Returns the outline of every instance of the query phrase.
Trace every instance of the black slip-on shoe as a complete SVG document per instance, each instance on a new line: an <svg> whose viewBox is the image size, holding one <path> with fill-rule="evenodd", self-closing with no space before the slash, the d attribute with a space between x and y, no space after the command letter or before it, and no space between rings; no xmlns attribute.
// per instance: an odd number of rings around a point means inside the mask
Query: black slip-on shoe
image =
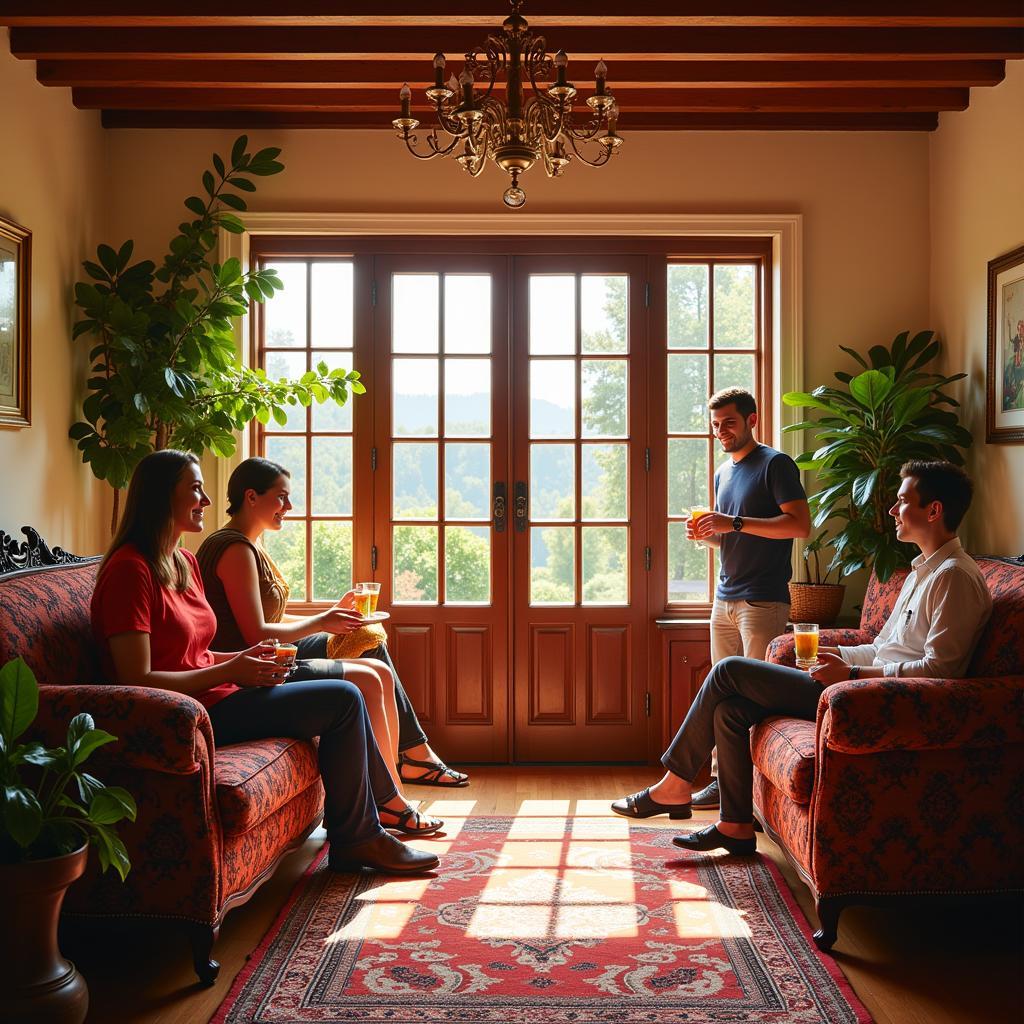
<svg viewBox="0 0 1024 1024"><path fill-rule="evenodd" d="M673 837L673 844L680 848L692 851L709 851L717 849L724 849L735 855L750 855L756 852L756 838L746 839L741 839L730 837L719 831L715 825L711 825L706 828L686 835Z"/></svg>
<svg viewBox="0 0 1024 1024"><path fill-rule="evenodd" d="M718 808L720 805L720 795L718 779L714 776L709 784L694 794L691 799L691 806L697 809L707 809Z"/></svg>
<svg viewBox="0 0 1024 1024"><path fill-rule="evenodd" d="M439 866L439 858L434 854L413 849L386 832L376 838L363 843L345 847L332 847L329 854L328 865L333 872L356 872L364 868L384 874L394 875L415 874L431 870Z"/></svg>
<svg viewBox="0 0 1024 1024"><path fill-rule="evenodd" d="M646 818L662 814L668 814L670 819L677 820L688 819L692 817L691 807L690 803L680 804L661 804L651 798L650 793L650 787L639 792L616 801L611 804L611 808L615 813L632 818Z"/></svg>

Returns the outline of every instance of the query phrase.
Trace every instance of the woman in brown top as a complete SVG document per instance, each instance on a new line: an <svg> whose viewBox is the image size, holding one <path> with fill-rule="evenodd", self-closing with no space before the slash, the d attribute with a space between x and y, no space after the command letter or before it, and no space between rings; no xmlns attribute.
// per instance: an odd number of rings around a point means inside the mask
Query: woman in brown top
<svg viewBox="0 0 1024 1024"><path fill-rule="evenodd" d="M289 587L260 542L264 529L281 530L285 514L290 510L290 475L284 467L263 458L250 458L238 465L228 482L229 523L206 540L197 553L208 597L219 621L215 644L224 650L244 649L249 635L260 639L270 636L297 644L299 659L327 659L324 668L336 676L339 670L362 691L381 751L395 768L396 782L452 787L468 785L468 776L446 766L432 750L390 658L382 625L365 625L355 611L352 591L327 610L306 618L285 615Z"/></svg>

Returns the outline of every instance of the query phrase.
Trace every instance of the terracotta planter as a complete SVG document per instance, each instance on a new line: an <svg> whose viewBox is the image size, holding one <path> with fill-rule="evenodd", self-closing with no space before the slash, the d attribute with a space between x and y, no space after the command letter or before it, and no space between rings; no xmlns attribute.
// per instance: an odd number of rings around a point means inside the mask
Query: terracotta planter
<svg viewBox="0 0 1024 1024"><path fill-rule="evenodd" d="M792 622L813 622L822 627L832 627L840 613L845 592L845 584L818 584L789 582L789 588L791 601L790 618Z"/></svg>
<svg viewBox="0 0 1024 1024"><path fill-rule="evenodd" d="M0 1009L0 1020L31 1024L82 1024L88 1010L88 991L85 981L72 963L63 958L58 948L57 929L61 906L66 890L85 870L88 848L84 846L76 852L56 858L12 864L0 864L0 899L4 907L4 917L0 932L0 990L3 994Z"/></svg>

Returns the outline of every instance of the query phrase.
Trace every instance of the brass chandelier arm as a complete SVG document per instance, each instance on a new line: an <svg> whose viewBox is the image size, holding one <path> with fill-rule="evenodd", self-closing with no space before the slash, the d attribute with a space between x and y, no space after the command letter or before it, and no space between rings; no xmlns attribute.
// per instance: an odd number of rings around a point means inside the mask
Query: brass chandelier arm
<svg viewBox="0 0 1024 1024"><path fill-rule="evenodd" d="M571 135L568 136L573 151L577 158L586 165L593 167L599 167L608 162L615 148L605 148L599 151L598 156L593 160L589 159L580 149L575 138Z"/></svg>

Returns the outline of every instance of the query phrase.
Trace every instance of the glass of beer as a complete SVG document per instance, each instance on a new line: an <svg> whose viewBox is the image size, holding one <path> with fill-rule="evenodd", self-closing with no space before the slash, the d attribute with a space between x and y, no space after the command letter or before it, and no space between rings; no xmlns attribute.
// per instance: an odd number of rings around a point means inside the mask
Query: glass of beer
<svg viewBox="0 0 1024 1024"><path fill-rule="evenodd" d="M363 618L375 614L377 607L381 584L374 582L362 582L355 585L355 608Z"/></svg>
<svg viewBox="0 0 1024 1024"><path fill-rule="evenodd" d="M814 666L817 662L819 635L819 625L815 623L796 623L794 627L794 633L796 664L799 668L806 670Z"/></svg>

